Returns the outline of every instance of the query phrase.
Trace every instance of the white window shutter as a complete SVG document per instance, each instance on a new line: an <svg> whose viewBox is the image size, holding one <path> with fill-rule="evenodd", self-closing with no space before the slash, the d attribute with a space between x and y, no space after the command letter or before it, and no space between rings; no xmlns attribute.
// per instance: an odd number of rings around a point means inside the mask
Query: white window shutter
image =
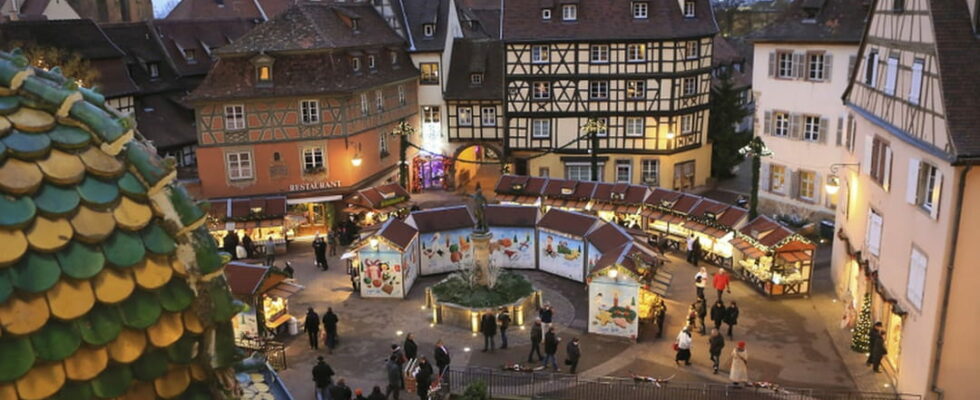
<svg viewBox="0 0 980 400"><path fill-rule="evenodd" d="M832 77L832 71L833 59L831 54L825 52L824 57L824 75L823 80L826 82L830 82Z"/></svg>
<svg viewBox="0 0 980 400"><path fill-rule="evenodd" d="M865 135L864 149L864 153L862 155L862 167L865 173L870 175L872 169L871 167L873 147L873 136L869 134L870 135Z"/></svg>
<svg viewBox="0 0 980 400"><path fill-rule="evenodd" d="M918 179L920 164L920 160L914 158L909 160L908 174L907 178L906 199L909 204L917 204Z"/></svg>
<svg viewBox="0 0 980 400"><path fill-rule="evenodd" d="M761 163L759 185L760 190L771 191L770 182L770 163Z"/></svg>
<svg viewBox="0 0 980 400"><path fill-rule="evenodd" d="M771 135L772 125L772 117L773 119L772 111L766 111L765 110L764 115L763 131L765 135Z"/></svg>
<svg viewBox="0 0 980 400"><path fill-rule="evenodd" d="M770 52L769 55L768 72L768 76L772 78L775 74L776 66L776 53L774 52Z"/></svg>
<svg viewBox="0 0 980 400"><path fill-rule="evenodd" d="M880 248L882 229L882 219L879 214L872 212L868 214L870 219L869 241L868 246L871 253L876 256L880 255Z"/></svg>
<svg viewBox="0 0 980 400"><path fill-rule="evenodd" d="M892 164L892 152L890 146L885 147L884 171L882 183L885 191L890 191L891 166Z"/></svg>
<svg viewBox="0 0 980 400"><path fill-rule="evenodd" d="M797 78L803 78L805 69L804 66L804 54L800 53L792 53L792 75Z"/></svg>
<svg viewBox="0 0 980 400"><path fill-rule="evenodd" d="M844 119L843 116L842 116L837 119L836 140L836 146L841 146L843 142L843 123Z"/></svg>
<svg viewBox="0 0 980 400"><path fill-rule="evenodd" d="M818 142L822 144L827 144L827 137L829 134L829 122L828 118L820 118L820 121L818 137Z"/></svg>
<svg viewBox="0 0 980 400"><path fill-rule="evenodd" d="M932 208L930 214L933 219L938 219L938 215L940 207L941 194L942 190L943 176L940 171L936 171L935 186L933 192L932 204Z"/></svg>

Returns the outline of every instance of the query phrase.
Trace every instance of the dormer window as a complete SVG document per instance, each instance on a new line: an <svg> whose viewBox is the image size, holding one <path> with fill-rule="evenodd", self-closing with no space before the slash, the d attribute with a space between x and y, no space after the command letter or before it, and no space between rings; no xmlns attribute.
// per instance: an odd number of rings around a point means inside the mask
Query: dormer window
<svg viewBox="0 0 980 400"><path fill-rule="evenodd" d="M816 18L818 13L820 9L815 7L804 7L803 9L804 17L802 21L804 23L816 23Z"/></svg>
<svg viewBox="0 0 980 400"><path fill-rule="evenodd" d="M435 33L435 24L424 24L423 27L423 35L426 37L434 37Z"/></svg>
<svg viewBox="0 0 980 400"><path fill-rule="evenodd" d="M351 19L351 27L352 31L356 32L359 31L359 20L355 18Z"/></svg>
<svg viewBox="0 0 980 400"><path fill-rule="evenodd" d="M352 70L356 72L360 71L361 67L361 61L359 57L351 57L350 61Z"/></svg>
<svg viewBox="0 0 980 400"><path fill-rule="evenodd" d="M640 19L644 19L648 18L648 8L649 4L647 2L643 2L637 1L638 2L633 2L632 7L633 18Z"/></svg>
<svg viewBox="0 0 980 400"><path fill-rule="evenodd" d="M153 63L149 63L148 66L148 72L151 79L158 78L159 76L159 64L155 62Z"/></svg>
<svg viewBox="0 0 980 400"><path fill-rule="evenodd" d="M388 54L390 54L390 61L392 65L394 65L398 63L398 56L397 52L393 51L392 51Z"/></svg>
<svg viewBox="0 0 980 400"><path fill-rule="evenodd" d="M691 0L687 0L684 4L684 17L689 18L693 18L696 16L695 11L695 2Z"/></svg>
<svg viewBox="0 0 980 400"><path fill-rule="evenodd" d="M376 58L374 55L369 55L367 58L368 69L374 70L376 67Z"/></svg>
<svg viewBox="0 0 980 400"><path fill-rule="evenodd" d="M479 85L483 83L483 81L484 77L482 73L474 73L470 75L470 83L475 85Z"/></svg>
<svg viewBox="0 0 980 400"><path fill-rule="evenodd" d="M266 82L271 82L272 78L271 66L259 66L257 73L257 81L261 83Z"/></svg>
<svg viewBox="0 0 980 400"><path fill-rule="evenodd" d="M196 53L195 49L190 48L192 49L184 49L184 52L183 50L185 60L187 63L192 64L197 62L196 57Z"/></svg>
<svg viewBox="0 0 980 400"><path fill-rule="evenodd" d="M541 9L541 19L544 20L551 20L552 16L552 10L549 8L545 8Z"/></svg>
<svg viewBox="0 0 980 400"><path fill-rule="evenodd" d="M577 21L577 5L571 4L567 4L562 6L562 17L563 21Z"/></svg>

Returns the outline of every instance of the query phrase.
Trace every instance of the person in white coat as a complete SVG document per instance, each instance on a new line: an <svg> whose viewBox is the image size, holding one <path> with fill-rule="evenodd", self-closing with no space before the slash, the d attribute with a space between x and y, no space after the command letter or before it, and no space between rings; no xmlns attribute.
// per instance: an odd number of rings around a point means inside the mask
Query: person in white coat
<svg viewBox="0 0 980 400"><path fill-rule="evenodd" d="M685 365L690 365L692 339L690 326L685 326L678 335L674 344L676 352L675 361L678 365L682 360Z"/></svg>
<svg viewBox="0 0 980 400"><path fill-rule="evenodd" d="M735 384L741 384L749 381L747 366L748 356L746 349L745 350L746 344L744 341L740 341L732 352L732 360L729 379Z"/></svg>

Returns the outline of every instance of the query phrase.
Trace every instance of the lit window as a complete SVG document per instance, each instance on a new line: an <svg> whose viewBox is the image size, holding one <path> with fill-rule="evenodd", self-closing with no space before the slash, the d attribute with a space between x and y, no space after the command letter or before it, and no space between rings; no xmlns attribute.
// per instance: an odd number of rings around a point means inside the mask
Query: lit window
<svg viewBox="0 0 980 400"><path fill-rule="evenodd" d="M908 97L908 101L913 104L919 104L920 100L923 77L924 60L920 59L917 59L913 61L911 80Z"/></svg>
<svg viewBox="0 0 980 400"><path fill-rule="evenodd" d="M541 16L542 20L550 20L552 16L552 10L547 8L543 8L545 9L541 9Z"/></svg>
<svg viewBox="0 0 980 400"><path fill-rule="evenodd" d="M324 166L323 151L322 147L316 146L318 147L307 147L303 149L303 161L304 173L311 173L320 172Z"/></svg>
<svg viewBox="0 0 980 400"><path fill-rule="evenodd" d="M389 53L390 55L390 63L393 65L397 64L398 60L398 54L395 52L393 51Z"/></svg>
<svg viewBox="0 0 980 400"><path fill-rule="evenodd" d="M301 119L303 124L311 124L319 122L319 109L317 100L302 100L300 103Z"/></svg>
<svg viewBox="0 0 980 400"><path fill-rule="evenodd" d="M769 190L776 193L781 193L785 194L787 189L786 182L786 167L782 165L772 164L770 166L770 186Z"/></svg>
<svg viewBox="0 0 980 400"><path fill-rule="evenodd" d="M440 108L437 106L422 106L423 114L423 124L440 124Z"/></svg>
<svg viewBox="0 0 980 400"><path fill-rule="evenodd" d="M639 19L644 19L648 17L648 2L633 2L632 7L633 17Z"/></svg>
<svg viewBox="0 0 980 400"><path fill-rule="evenodd" d="M421 72L421 84L439 84L439 67L437 63L420 63L419 65Z"/></svg>
<svg viewBox="0 0 980 400"><path fill-rule="evenodd" d="M641 180L643 184L654 186L659 186L659 160L652 160L648 159L646 160L642 160L641 165Z"/></svg>
<svg viewBox="0 0 980 400"><path fill-rule="evenodd" d="M532 63L540 64L549 62L549 47L546 45L534 45L531 52L532 58Z"/></svg>
<svg viewBox="0 0 980 400"><path fill-rule="evenodd" d="M551 134L551 121L548 119L532 119L532 138L550 138Z"/></svg>
<svg viewBox="0 0 980 400"><path fill-rule="evenodd" d="M246 125L244 109L244 105L226 105L224 108L224 114L225 130L238 130L245 129Z"/></svg>
<svg viewBox="0 0 980 400"><path fill-rule="evenodd" d="M458 110L458 115L457 117L458 125L463 126L472 126L473 110L471 107L459 107Z"/></svg>
<svg viewBox="0 0 980 400"><path fill-rule="evenodd" d="M697 81L696 77L684 77L683 80L683 96L689 96L697 94L697 84L696 86Z"/></svg>
<svg viewBox="0 0 980 400"><path fill-rule="evenodd" d="M271 73L271 67L267 66L260 66L257 72L258 78L258 82L268 82L272 80Z"/></svg>
<svg viewBox="0 0 980 400"><path fill-rule="evenodd" d="M609 81L591 81L590 86L589 95L590 99L608 99L608 89Z"/></svg>
<svg viewBox="0 0 980 400"><path fill-rule="evenodd" d="M577 20L577 5L567 4L562 6L562 19L565 21L573 21Z"/></svg>
<svg viewBox="0 0 980 400"><path fill-rule="evenodd" d="M807 76L808 80L817 81L822 81L826 79L825 74L825 57L824 53L809 53L807 56L807 69L808 71Z"/></svg>
<svg viewBox="0 0 980 400"><path fill-rule="evenodd" d="M644 136L644 117L627 117L625 121L626 122L625 131L625 136L636 137L640 137Z"/></svg>
<svg viewBox="0 0 980 400"><path fill-rule="evenodd" d="M483 74L481 73L474 73L470 75L470 83L473 84L478 85L483 83Z"/></svg>
<svg viewBox="0 0 980 400"><path fill-rule="evenodd" d="M628 80L626 87L626 97L630 99L644 99L646 95L645 91L645 87L646 81L642 80Z"/></svg>
<svg viewBox="0 0 980 400"><path fill-rule="evenodd" d="M914 191L915 195L912 201L924 210L933 215L935 210L939 200L939 183L941 179L940 173L937 167L931 164L912 159L911 164L918 167L918 171L910 171L910 186ZM911 175L917 175L913 178Z"/></svg>
<svg viewBox="0 0 980 400"><path fill-rule="evenodd" d="M251 156L251 152L232 152L226 154L226 163L228 178L231 180L251 179L253 176Z"/></svg>
<svg viewBox="0 0 980 400"><path fill-rule="evenodd" d="M811 141L815 142L820 140L819 136L821 129L821 121L820 117L816 116L805 116L804 121L804 132L803 139L807 141Z"/></svg>
<svg viewBox="0 0 980 400"><path fill-rule="evenodd" d="M433 24L424 24L423 27L423 35L426 37L433 37L435 33L435 25Z"/></svg>
<svg viewBox="0 0 980 400"><path fill-rule="evenodd" d="M609 45L592 45L590 48L590 62L595 63L609 63Z"/></svg>
<svg viewBox="0 0 980 400"><path fill-rule="evenodd" d="M787 137L789 134L790 117L789 114L781 112L774 112L774 117L773 136Z"/></svg>
<svg viewBox="0 0 980 400"><path fill-rule="evenodd" d="M816 174L811 171L799 171L799 197L805 200L812 201L816 201L817 197L816 186Z"/></svg>
<svg viewBox="0 0 980 400"><path fill-rule="evenodd" d="M631 183L632 171L632 166L630 160L617 160L615 165L615 169L616 175L615 177L616 183Z"/></svg>
<svg viewBox="0 0 980 400"><path fill-rule="evenodd" d="M541 100L542 99L549 99L551 96L551 82L533 82L533 99Z"/></svg>
<svg viewBox="0 0 980 400"><path fill-rule="evenodd" d="M497 122L496 119L496 107L482 107L481 112L481 126L496 126Z"/></svg>
<svg viewBox="0 0 980 400"><path fill-rule="evenodd" d="M695 2L693 1L687 0L689 1L685 1L684 8L684 16L688 18L693 18L696 16L695 9Z"/></svg>
<svg viewBox="0 0 980 400"><path fill-rule="evenodd" d="M197 62L196 57L196 50L191 48L189 49L184 49L184 53L185 61L190 64L196 63Z"/></svg>
<svg viewBox="0 0 980 400"><path fill-rule="evenodd" d="M646 60L646 44L629 44L627 47L627 61L632 62L641 62Z"/></svg>

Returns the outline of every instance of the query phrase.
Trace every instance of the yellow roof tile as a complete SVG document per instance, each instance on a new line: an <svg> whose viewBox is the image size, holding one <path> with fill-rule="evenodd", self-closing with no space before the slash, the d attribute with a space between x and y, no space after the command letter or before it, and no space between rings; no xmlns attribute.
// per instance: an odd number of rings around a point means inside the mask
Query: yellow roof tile
<svg viewBox="0 0 980 400"><path fill-rule="evenodd" d="M73 231L72 226L67 219L61 218L49 219L42 216L36 217L33 225L26 231L29 244L33 249L44 252L53 252L63 247L69 242L73 235Z"/></svg>
<svg viewBox="0 0 980 400"><path fill-rule="evenodd" d="M35 109L22 106L14 113L6 117L13 125L16 129L27 132L44 132L51 129L55 123L54 117L49 113Z"/></svg>
<svg viewBox="0 0 980 400"><path fill-rule="evenodd" d="M162 257L148 257L143 261L136 265L133 269L136 282L140 287L147 289L155 289L160 287L169 282L173 274L173 271L167 262L168 260Z"/></svg>
<svg viewBox="0 0 980 400"><path fill-rule="evenodd" d="M163 312L157 321L146 330L148 338L153 345L161 348L169 346L179 339L183 334L184 330L180 313Z"/></svg>
<svg viewBox="0 0 980 400"><path fill-rule="evenodd" d="M117 224L122 228L133 231L142 229L150 222L153 216L151 208L147 205L136 202L125 196L121 196L121 201L113 211L113 215Z"/></svg>
<svg viewBox="0 0 980 400"><path fill-rule="evenodd" d="M71 220L71 224L74 229L77 239L83 242L91 244L98 244L111 234L115 227L115 220L112 213L106 212L96 211L85 206L80 206L77 213Z"/></svg>
<svg viewBox="0 0 980 400"><path fill-rule="evenodd" d="M113 400L138 400L153 399L156 397L154 385L150 382L135 381L124 395Z"/></svg>
<svg viewBox="0 0 980 400"><path fill-rule="evenodd" d="M135 287L131 274L128 269L122 270L114 268L103 268L98 275L93 278L94 291L96 297L100 302L110 304L117 303L129 297Z"/></svg>
<svg viewBox="0 0 980 400"><path fill-rule="evenodd" d="M126 328L124 328L117 337L116 339L109 343L108 348L109 356L114 360L121 363L129 363L135 360L142 354L146 344L146 337L143 331Z"/></svg>
<svg viewBox="0 0 980 400"><path fill-rule="evenodd" d="M160 377L154 380L154 386L158 395L164 398L172 398L180 394L186 389L190 382L190 375L187 367L175 364L171 364L167 373Z"/></svg>
<svg viewBox="0 0 980 400"><path fill-rule="evenodd" d="M14 263L26 252L28 245L27 240L24 234L18 230L12 231L10 230L0 229L0 267L9 265Z"/></svg>
<svg viewBox="0 0 980 400"><path fill-rule="evenodd" d="M104 177L114 177L124 172L124 164L114 157L107 154L96 147L90 147L79 155L87 170L94 175Z"/></svg>
<svg viewBox="0 0 980 400"><path fill-rule="evenodd" d="M174 257L171 261L171 266L176 274L181 277L186 277L187 273L186 266L178 258Z"/></svg>
<svg viewBox="0 0 980 400"><path fill-rule="evenodd" d="M186 330L192 333L197 334L201 334L204 330L203 326L195 311L194 311L192 306L183 311L183 323Z"/></svg>
<svg viewBox="0 0 980 400"><path fill-rule="evenodd" d="M64 320L71 320L79 317L87 313L95 303L95 297L89 280L77 280L69 278L64 278L55 283L57 284L45 293L52 313L55 317Z"/></svg>
<svg viewBox="0 0 980 400"><path fill-rule="evenodd" d="M40 169L50 182L63 185L78 183L84 176L85 171L84 165L78 156L55 149L51 151L47 159L37 162Z"/></svg>
<svg viewBox="0 0 980 400"><path fill-rule="evenodd" d="M12 125L5 117L0 116L0 137L1 137L11 129ZM0 397L1 400L3 398L1 397Z"/></svg>
<svg viewBox="0 0 980 400"><path fill-rule="evenodd" d="M35 163L30 163L9 157L4 164L0 167L0 189L10 194L21 195L31 193L37 190L42 181L43 175L38 167Z"/></svg>
<svg viewBox="0 0 980 400"><path fill-rule="evenodd" d="M0 384L0 400L18 400L18 397L15 386L12 382L8 384Z"/></svg>
<svg viewBox="0 0 980 400"><path fill-rule="evenodd" d="M68 378L73 380L80 381L89 380L94 378L100 374L106 367L108 362L108 352L105 347L94 347L82 346L71 356L64 360L64 367Z"/></svg>
<svg viewBox="0 0 980 400"><path fill-rule="evenodd" d="M27 400L44 399L49 397L56 393L65 383L65 372L60 362L56 363L51 363L37 364L23 376L16 381L16 389L21 399Z"/></svg>
<svg viewBox="0 0 980 400"><path fill-rule="evenodd" d="M49 317L49 308L44 296L38 295L30 295L23 298L18 296L12 296L5 302L0 304L0 326L3 326L4 331L16 335L21 335L31 333L42 327L47 321Z"/></svg>

